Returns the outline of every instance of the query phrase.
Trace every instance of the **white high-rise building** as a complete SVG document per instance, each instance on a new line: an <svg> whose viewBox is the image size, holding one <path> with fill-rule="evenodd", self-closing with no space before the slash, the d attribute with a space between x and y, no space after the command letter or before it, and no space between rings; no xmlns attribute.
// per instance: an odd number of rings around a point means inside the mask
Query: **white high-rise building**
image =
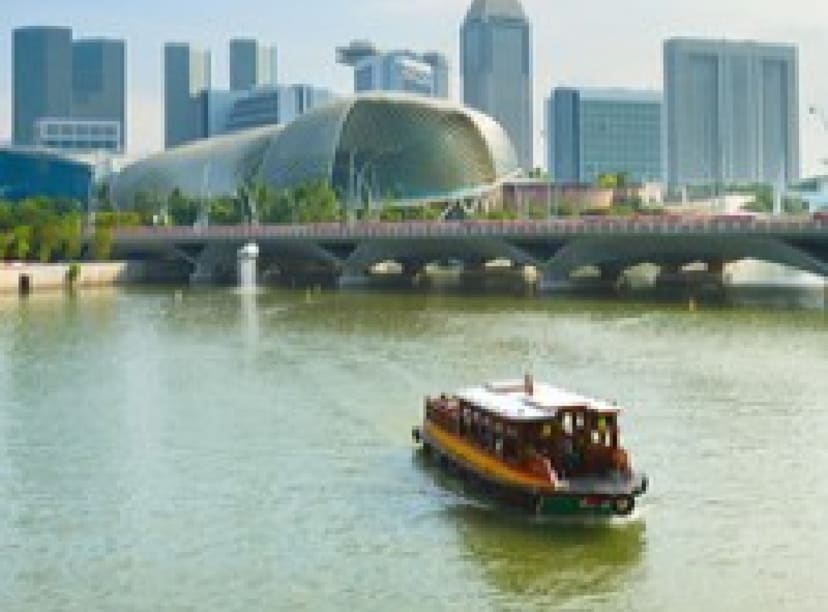
<svg viewBox="0 0 828 612"><path fill-rule="evenodd" d="M666 181L672 189L696 185L771 184L790 183L798 178L800 170L798 60L796 46L683 38L667 40L664 46L665 143Z"/></svg>

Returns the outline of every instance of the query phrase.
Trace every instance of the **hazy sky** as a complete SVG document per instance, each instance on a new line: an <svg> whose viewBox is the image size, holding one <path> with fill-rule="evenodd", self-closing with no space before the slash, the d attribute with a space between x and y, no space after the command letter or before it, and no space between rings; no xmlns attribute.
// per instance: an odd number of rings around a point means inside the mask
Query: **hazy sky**
<svg viewBox="0 0 828 612"><path fill-rule="evenodd" d="M161 148L163 123L162 94L162 48L165 41L182 40L213 50L213 85L227 86L227 41L234 36L251 36L279 45L281 82L309 82L347 93L352 90L351 71L334 63L335 47L356 38L367 38L386 48L436 49L447 54L452 64L452 97L458 97L459 71L458 60L459 28L470 0L142 0L135 2L92 0L0 0L0 141L10 139L11 87L11 29L25 25L66 25L74 28L76 36L113 36L127 39L129 139L130 155L139 155ZM660 0L522 0L533 25L535 88L536 163L543 164L542 104L551 87L559 84L661 88L661 43L667 36L684 35L757 39L798 44L800 50L803 168L808 173L817 170L821 159L828 158L828 136L806 110L814 103L828 108L828 2L818 0L698 0L677 2Z"/></svg>

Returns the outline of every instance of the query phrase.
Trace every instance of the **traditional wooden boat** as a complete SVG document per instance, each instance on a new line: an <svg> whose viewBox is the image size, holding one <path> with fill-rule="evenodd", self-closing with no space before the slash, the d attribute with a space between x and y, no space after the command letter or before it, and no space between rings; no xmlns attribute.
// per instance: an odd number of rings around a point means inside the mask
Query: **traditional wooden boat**
<svg viewBox="0 0 828 612"><path fill-rule="evenodd" d="M607 518L631 515L636 505L636 498L647 492L648 480L644 474L633 471L629 455L621 446L617 406L584 397L544 384L537 384L528 376L522 381L489 384L426 400L423 424L412 431L415 442L421 443L426 454L436 457L441 465L462 477L485 495L538 516L579 516Z"/></svg>

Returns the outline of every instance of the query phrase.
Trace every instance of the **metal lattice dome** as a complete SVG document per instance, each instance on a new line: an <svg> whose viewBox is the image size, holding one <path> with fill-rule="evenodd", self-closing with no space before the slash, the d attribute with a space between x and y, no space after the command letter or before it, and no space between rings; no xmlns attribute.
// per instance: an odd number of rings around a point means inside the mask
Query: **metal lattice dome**
<svg viewBox="0 0 828 612"><path fill-rule="evenodd" d="M260 182L277 189L291 188L314 181L326 181L343 200L367 197L405 202L461 198L478 194L517 172L518 167L514 150L503 128L488 116L447 101L404 94L373 93L338 101L311 111L283 127L272 126L209 139L167 151L128 167L113 183L113 194L119 204L127 207L139 191L167 194L176 188L193 197L232 195L245 183Z"/></svg>

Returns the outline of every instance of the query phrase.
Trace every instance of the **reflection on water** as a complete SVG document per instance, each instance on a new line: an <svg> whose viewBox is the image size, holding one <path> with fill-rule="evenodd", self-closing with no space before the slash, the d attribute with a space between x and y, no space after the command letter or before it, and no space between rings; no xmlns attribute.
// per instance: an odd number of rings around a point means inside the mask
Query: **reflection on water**
<svg viewBox="0 0 828 612"><path fill-rule="evenodd" d="M599 601L613 602L618 590L641 560L645 545L645 523L641 517L610 522L551 519L540 520L492 503L464 485L460 480L446 473L418 452L414 457L415 466L430 476L437 487L456 495L447 505L444 514L457 530L466 557L478 565L497 593L500 605L520 607L516 602L532 601L533 605L586 606L589 601L593 607Z"/></svg>
<svg viewBox="0 0 828 612"><path fill-rule="evenodd" d="M503 604L530 601L535 605L593 607L601 600L611 604L640 561L645 547L645 526L640 520L616 525L591 525L536 523L511 515L494 512L474 506L460 505L447 509L447 514L454 522L469 558L480 565L484 575L499 594L498 601Z"/></svg>

